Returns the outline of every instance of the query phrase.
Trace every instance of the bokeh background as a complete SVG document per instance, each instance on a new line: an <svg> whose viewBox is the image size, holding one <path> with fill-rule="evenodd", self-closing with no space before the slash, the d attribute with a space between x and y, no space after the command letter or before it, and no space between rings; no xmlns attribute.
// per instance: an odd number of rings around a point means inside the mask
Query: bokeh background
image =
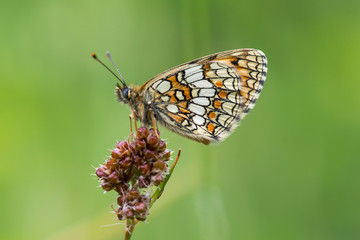
<svg viewBox="0 0 360 240"><path fill-rule="evenodd" d="M264 50L269 60L268 78L256 107L229 138L222 144L207 146L188 140L161 128L162 136L168 140L168 145L172 150L182 149L181 159L163 195L151 210L147 223L141 223L136 226L134 239L244 239L248 240L279 239L313 240L360 239L360 97L359 61L360 51L360 1L307 0L303 1L261 0L249 1L213 0L93 1L20 0L16 1L0 1L0 12L0 239L16 240L31 239L123 239L124 225L115 219L110 207L115 201L115 194L103 194L93 173L94 167L104 162L114 144L129 134L128 120L129 108L116 103L114 95L115 78L90 57L92 51L111 66L105 57L105 51L109 50L127 81L139 85L158 73L181 63L209 54L226 50L249 47Z"/></svg>

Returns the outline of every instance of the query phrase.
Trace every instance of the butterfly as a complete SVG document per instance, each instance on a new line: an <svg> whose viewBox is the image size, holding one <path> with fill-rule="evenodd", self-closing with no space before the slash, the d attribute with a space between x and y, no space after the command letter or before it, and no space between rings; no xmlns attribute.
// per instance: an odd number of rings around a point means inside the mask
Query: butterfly
<svg viewBox="0 0 360 240"><path fill-rule="evenodd" d="M117 84L115 92L118 100L122 103L130 105L135 118L140 120L145 126L152 125L152 119L149 113L152 113L155 120L170 130L190 139L206 144L222 141L237 127L241 119L252 109L262 90L267 75L267 59L262 51L254 49L238 49L213 54L188 62L165 71L150 79L141 86L128 87L122 79L121 84ZM95 59L96 55L92 54Z"/></svg>

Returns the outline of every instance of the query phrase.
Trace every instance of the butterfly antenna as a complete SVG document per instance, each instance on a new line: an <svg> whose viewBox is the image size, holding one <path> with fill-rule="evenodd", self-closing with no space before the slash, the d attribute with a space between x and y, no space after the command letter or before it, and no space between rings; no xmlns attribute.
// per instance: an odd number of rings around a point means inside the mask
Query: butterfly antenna
<svg viewBox="0 0 360 240"><path fill-rule="evenodd" d="M115 67L120 76L122 80L126 87L126 83L121 73L116 65L112 59L110 54L108 50L106 53L107 56Z"/></svg>
<svg viewBox="0 0 360 240"><path fill-rule="evenodd" d="M90 54L92 55L91 56L102 65L116 77L122 84L126 86L125 81L124 81L121 79L110 69L100 60L99 60L94 52Z"/></svg>

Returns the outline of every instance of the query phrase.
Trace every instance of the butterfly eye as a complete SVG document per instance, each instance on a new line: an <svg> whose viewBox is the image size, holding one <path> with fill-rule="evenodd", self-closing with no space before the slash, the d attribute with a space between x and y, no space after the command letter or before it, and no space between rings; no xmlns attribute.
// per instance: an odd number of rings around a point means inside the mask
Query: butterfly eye
<svg viewBox="0 0 360 240"><path fill-rule="evenodd" d="M129 95L130 89L129 88L125 88L123 91L123 94L124 98L128 100L129 99Z"/></svg>

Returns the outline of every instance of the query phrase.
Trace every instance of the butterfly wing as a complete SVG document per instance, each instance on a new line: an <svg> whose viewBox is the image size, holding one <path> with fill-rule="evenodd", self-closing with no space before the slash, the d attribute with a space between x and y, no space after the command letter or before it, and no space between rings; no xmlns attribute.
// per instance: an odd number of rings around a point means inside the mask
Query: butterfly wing
<svg viewBox="0 0 360 240"><path fill-rule="evenodd" d="M266 78L267 68L267 60L262 51L253 49L240 49L222 52L194 60L166 71L158 75L151 79L140 88L146 92L147 100L157 120L170 129L184 136L206 144L216 141L220 141L226 138L244 117L253 107L259 96Z"/></svg>

